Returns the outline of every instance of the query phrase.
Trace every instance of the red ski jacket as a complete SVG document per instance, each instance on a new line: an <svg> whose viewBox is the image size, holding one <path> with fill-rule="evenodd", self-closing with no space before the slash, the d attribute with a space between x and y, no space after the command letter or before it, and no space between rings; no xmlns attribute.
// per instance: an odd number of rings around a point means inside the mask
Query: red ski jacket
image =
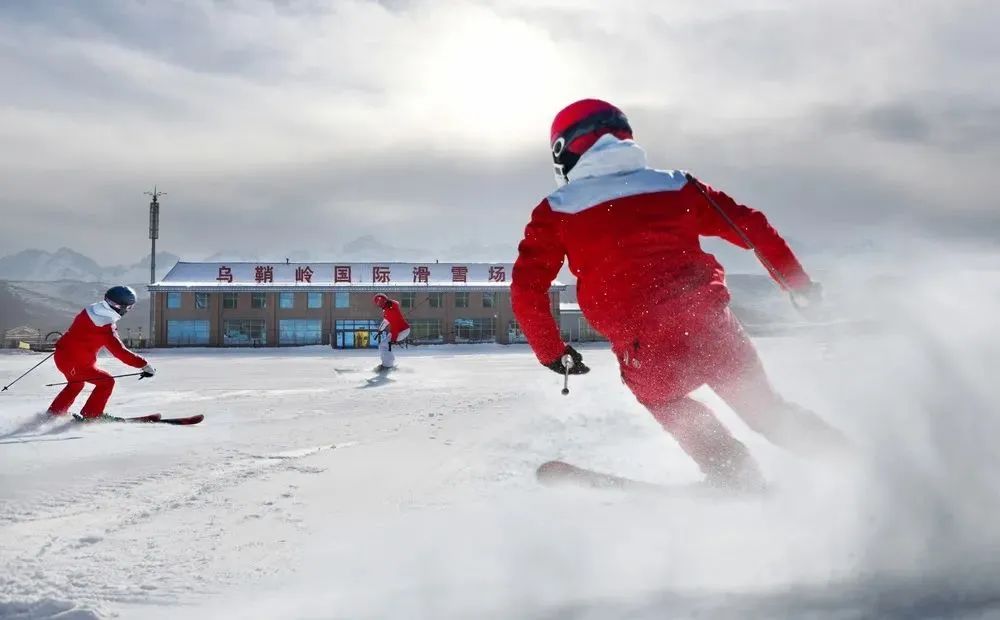
<svg viewBox="0 0 1000 620"><path fill-rule="evenodd" d="M724 308L730 302L722 266L700 247L699 236L717 236L746 249L747 244L681 171L664 171L648 168L644 152L635 142L604 135L582 156L569 175L570 181L543 200L533 211L512 270L511 296L514 314L540 362L549 363L561 356L565 347L550 308L548 292L567 256L570 270L576 277L579 306L591 325L615 344L630 343L642 334L669 335L699 328L699 317ZM782 278L793 290L810 286L809 278L786 243L770 225L762 213L737 203L725 194L702 184L702 188L744 233L779 274L771 274L779 283Z"/></svg>
<svg viewBox="0 0 1000 620"><path fill-rule="evenodd" d="M119 338L115 324L119 317L105 302L98 302L87 307L77 315L67 332L57 341L56 348L61 358L68 358L80 365L95 365L100 348L105 348L114 356L127 365L140 369L148 364L145 359L126 348Z"/></svg>
<svg viewBox="0 0 1000 620"><path fill-rule="evenodd" d="M399 334L410 327L408 323L402 314L399 302L395 300L389 300L389 307L383 310L383 323L381 329L388 329L391 335L392 341L395 341Z"/></svg>

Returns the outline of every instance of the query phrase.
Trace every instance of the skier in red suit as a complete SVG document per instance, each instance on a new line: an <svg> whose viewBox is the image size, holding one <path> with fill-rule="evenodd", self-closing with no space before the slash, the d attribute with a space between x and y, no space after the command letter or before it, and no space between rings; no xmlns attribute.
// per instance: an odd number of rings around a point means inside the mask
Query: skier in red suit
<svg viewBox="0 0 1000 620"><path fill-rule="evenodd" d="M96 386L81 410L81 415L86 418L97 418L105 415L105 409L114 387L115 381L109 373L96 366L99 351L104 348L125 364L142 369L142 377L153 377L155 370L145 359L129 350L119 339L116 328L117 321L135 305L136 299L135 290L125 286L117 286L108 290L103 301L88 306L77 315L67 332L57 341L54 357L55 364L69 382L50 405L48 413L56 415L67 413L86 382Z"/></svg>
<svg viewBox="0 0 1000 620"><path fill-rule="evenodd" d="M395 366L395 357L391 349L392 344L400 342L406 339L410 332L410 326L403 315L398 301L389 299L384 293L378 293L373 298L374 305L383 310L383 320L378 331L382 334L379 343L381 364L375 369L379 371L389 370Z"/></svg>
<svg viewBox="0 0 1000 620"><path fill-rule="evenodd" d="M776 444L806 454L843 443L843 436L814 414L784 400L772 389L753 345L728 307L730 298L721 265L700 247L699 236L716 236L748 250L751 242L774 278L802 304L818 302L820 292L787 245L762 214L681 172L649 169L644 150L633 141L631 128L623 112L607 102L590 99L571 104L555 117L550 136L558 188L534 209L513 268L511 291L514 314L541 364L561 374L567 358L571 375L589 372L579 353L563 342L551 311L548 292L566 257L577 280L578 303L589 323L609 339L625 384L698 465L710 483L748 488L762 488L765 479L744 444L734 438L709 409L687 395L707 383L752 428Z"/></svg>

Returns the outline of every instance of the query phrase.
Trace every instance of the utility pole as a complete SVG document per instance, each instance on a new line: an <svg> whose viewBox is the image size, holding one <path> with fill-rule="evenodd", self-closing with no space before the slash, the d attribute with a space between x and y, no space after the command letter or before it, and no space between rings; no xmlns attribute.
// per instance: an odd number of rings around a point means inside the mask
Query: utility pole
<svg viewBox="0 0 1000 620"><path fill-rule="evenodd" d="M151 242L150 285L155 284L156 278L156 273L155 269L156 261L156 241L159 235L159 206L158 198L167 194L164 192L159 192L154 184L154 190L151 192L144 192L145 195L150 195L152 199L149 205L149 238ZM155 305L152 291L150 289L149 294L150 305L149 328L147 346L150 347L154 346L154 335Z"/></svg>

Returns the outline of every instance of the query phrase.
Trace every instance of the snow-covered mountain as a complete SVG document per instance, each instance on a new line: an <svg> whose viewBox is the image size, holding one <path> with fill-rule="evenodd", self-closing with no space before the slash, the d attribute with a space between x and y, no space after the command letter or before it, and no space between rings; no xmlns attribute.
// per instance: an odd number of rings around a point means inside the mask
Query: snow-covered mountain
<svg viewBox="0 0 1000 620"><path fill-rule="evenodd" d="M109 284L98 282L83 282L71 280L63 280L51 282L27 281L0 281L0 332L23 325L28 325L41 330L45 333L53 330L62 331L68 326L75 314L87 305L101 299ZM145 287L135 286L140 299L134 309L119 324L123 334L130 328L136 329L141 326L148 326L148 295Z"/></svg>
<svg viewBox="0 0 1000 620"><path fill-rule="evenodd" d="M54 252L31 249L0 258L0 331L23 325L30 325L45 332L64 329L81 308L100 299L108 287L121 283L129 284L136 288L140 299L136 309L119 324L123 332L146 324L148 314L147 293L143 285L149 281L149 255L132 265L104 267L92 259L68 248L61 248ZM179 259L174 254L157 253L157 276L162 277Z"/></svg>
<svg viewBox="0 0 1000 620"><path fill-rule="evenodd" d="M79 282L126 283L134 284L149 282L149 254L133 265L103 267L92 259L68 248L61 248L54 252L34 249L26 250L0 258L0 280L50 282L66 280ZM176 255L160 251L157 255L157 276L162 277L179 259Z"/></svg>
<svg viewBox="0 0 1000 620"><path fill-rule="evenodd" d="M100 279L104 269L91 259L68 248L61 248L54 253L33 249L0 258L0 278L11 280L53 281L60 280L94 281Z"/></svg>

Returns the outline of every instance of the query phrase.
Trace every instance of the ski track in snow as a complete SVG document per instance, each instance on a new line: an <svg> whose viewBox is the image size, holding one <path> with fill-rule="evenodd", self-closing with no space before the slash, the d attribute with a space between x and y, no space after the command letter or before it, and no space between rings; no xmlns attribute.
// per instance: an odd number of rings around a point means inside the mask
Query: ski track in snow
<svg viewBox="0 0 1000 620"><path fill-rule="evenodd" d="M54 394L40 385L58 378L50 365L2 396L0 426L0 618L393 618L819 618L1000 617L1000 526L993 524L996 481L949 475L949 458L973 459L954 471L980 465L977 438L997 428L995 396L986 386L968 402L969 416L987 417L988 427L961 426L962 411L948 412L962 442L932 451L936 417L918 418L925 396L887 394L892 380L919 384L922 374L896 378L913 351L855 339L821 342L810 336L758 340L774 380L787 397L818 409L862 444L861 458L848 464L807 463L779 451L751 432L709 392L698 392L759 457L777 492L766 498L700 499L544 489L532 479L535 466L552 458L659 483L689 483L699 478L693 466L619 384L614 358L604 345L582 348L595 372L570 381L571 395L560 396L561 378L541 368L525 346L423 347L400 351L401 371L373 378L374 353L311 348L260 351L157 351L150 354L160 373L150 382L121 381L111 402L117 414L207 415L199 426L107 425L85 427L34 418ZM38 361L31 355L0 355L0 382ZM901 443L898 423L910 424ZM883 358L866 355L875 346Z"/></svg>
<svg viewBox="0 0 1000 620"><path fill-rule="evenodd" d="M20 541L3 551L0 591L9 601L0 610L0 617L98 617L89 609L77 610L65 600L81 601L97 610L110 603L162 604L194 601L207 593L275 572L278 558L291 563L292 552L282 548L285 538L264 542L232 536L232 531L265 529L276 523L295 535L301 528L297 480L324 474L330 465L317 458L364 444L353 437L370 442L385 441L410 426L425 440L434 441L442 418L503 400L494 392L456 404L445 392L409 395L422 400L419 415L398 408L400 395L380 395L375 391L361 392L370 356L346 356L366 365L345 382L330 370L331 360L306 356L302 362L326 374L317 380L314 372L302 372L301 387L261 387L261 383L287 383L284 377L273 378L276 367L297 362L295 354L254 359L261 380L249 377L240 384L256 386L248 389L189 389L233 359L208 355L205 366L198 353L179 357L167 353L165 365L191 363L203 377L175 378L180 389L148 389L120 382L114 399L122 414L132 415L155 410L177 416L204 411L209 419L197 428L170 428L135 425L106 425L82 428L62 420L36 423L34 412L52 395L34 386L11 394L17 423L0 427L0 442L5 453L0 516L0 533L5 541ZM81 448L71 452L43 449L41 441L80 439ZM315 441L316 421L335 419L332 441ZM0 356L0 369L16 365L29 356ZM407 499L395 505L426 503ZM205 579L206 567L214 570L213 578ZM16 471L8 466L16 463L24 466Z"/></svg>

